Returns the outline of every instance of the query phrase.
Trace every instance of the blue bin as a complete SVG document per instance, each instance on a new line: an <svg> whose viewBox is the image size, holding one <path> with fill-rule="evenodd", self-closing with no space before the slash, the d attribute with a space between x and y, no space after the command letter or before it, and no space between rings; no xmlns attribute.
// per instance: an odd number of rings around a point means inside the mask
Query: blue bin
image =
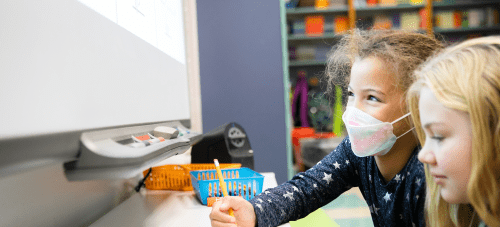
<svg viewBox="0 0 500 227"><path fill-rule="evenodd" d="M242 196L244 199L249 200L262 192L264 176L248 168L242 167L243 168L227 169L221 169L227 188L229 196ZM223 197L216 170L201 170L197 171L191 171L190 175L193 188L198 198L202 204L207 205L207 197Z"/></svg>

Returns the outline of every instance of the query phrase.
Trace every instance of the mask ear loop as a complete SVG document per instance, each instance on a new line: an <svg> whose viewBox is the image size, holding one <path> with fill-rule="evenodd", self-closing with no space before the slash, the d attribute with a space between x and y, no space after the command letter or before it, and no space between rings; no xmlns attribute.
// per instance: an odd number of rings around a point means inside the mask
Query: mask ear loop
<svg viewBox="0 0 500 227"><path fill-rule="evenodd" d="M411 128L411 129L401 135L396 138L397 139L401 138L401 137L410 132L414 129L416 128L414 127Z"/></svg>
<svg viewBox="0 0 500 227"><path fill-rule="evenodd" d="M404 118L410 115L412 113L408 113L406 114L401 117L397 119L390 123L393 124L394 124L394 123L399 121Z"/></svg>
<svg viewBox="0 0 500 227"><path fill-rule="evenodd" d="M408 113L406 114L392 122L391 125L410 115L412 113ZM396 138L397 139L398 139L410 132L414 129L416 128L414 127L413 127L406 132Z"/></svg>

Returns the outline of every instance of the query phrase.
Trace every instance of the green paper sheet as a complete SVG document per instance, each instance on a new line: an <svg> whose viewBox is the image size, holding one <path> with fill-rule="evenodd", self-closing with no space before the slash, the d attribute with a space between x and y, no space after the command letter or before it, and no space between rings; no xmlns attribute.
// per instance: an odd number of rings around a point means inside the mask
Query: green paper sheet
<svg viewBox="0 0 500 227"><path fill-rule="evenodd" d="M307 216L303 218L296 221L290 221L290 226L293 227L341 227L336 223L325 213L323 209L319 208L319 209L311 213Z"/></svg>

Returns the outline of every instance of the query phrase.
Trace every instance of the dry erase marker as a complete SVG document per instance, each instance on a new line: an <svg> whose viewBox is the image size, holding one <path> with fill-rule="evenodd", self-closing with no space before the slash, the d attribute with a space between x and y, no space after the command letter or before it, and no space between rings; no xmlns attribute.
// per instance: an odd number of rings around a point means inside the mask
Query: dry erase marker
<svg viewBox="0 0 500 227"><path fill-rule="evenodd" d="M147 141L151 144L162 142L166 140L162 137L155 137L148 133L148 134L151 138L151 139Z"/></svg>
<svg viewBox="0 0 500 227"><path fill-rule="evenodd" d="M225 182L224 181L222 173L220 169L219 163L217 159L214 159L214 161L215 165L219 180L220 184L220 188L222 188L223 197L224 196L228 196L228 194ZM231 208L229 208L228 213L232 216L234 217L233 209Z"/></svg>
<svg viewBox="0 0 500 227"><path fill-rule="evenodd" d="M143 143L145 146L149 146L150 144L150 142L143 140L141 140L133 136L131 136L133 140L137 143Z"/></svg>

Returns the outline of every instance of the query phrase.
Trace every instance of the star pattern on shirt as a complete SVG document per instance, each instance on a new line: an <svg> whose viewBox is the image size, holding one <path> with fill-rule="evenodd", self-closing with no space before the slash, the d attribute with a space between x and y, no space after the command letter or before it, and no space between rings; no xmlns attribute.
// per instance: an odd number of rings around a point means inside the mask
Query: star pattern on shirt
<svg viewBox="0 0 500 227"><path fill-rule="evenodd" d="M335 167L335 169L339 169L341 165L341 163L340 165L337 161L333 164Z"/></svg>
<svg viewBox="0 0 500 227"><path fill-rule="evenodd" d="M294 200L293 196L293 192L288 192L287 190L287 193L283 195L285 197L291 199L289 200Z"/></svg>
<svg viewBox="0 0 500 227"><path fill-rule="evenodd" d="M321 162L320 160L317 164L317 165L321 164Z"/></svg>
<svg viewBox="0 0 500 227"><path fill-rule="evenodd" d="M399 183L399 181L401 180L400 176L401 178L400 174L396 174L395 180Z"/></svg>
<svg viewBox="0 0 500 227"><path fill-rule="evenodd" d="M331 181L333 181L332 177L331 179L332 174L326 174L324 171L324 176L323 180L326 180L327 182L328 185Z"/></svg>
<svg viewBox="0 0 500 227"><path fill-rule="evenodd" d="M268 191L263 192L267 195L268 194L270 194L270 192Z"/></svg>
<svg viewBox="0 0 500 227"><path fill-rule="evenodd" d="M350 163L349 160L347 160L345 161L347 165Z"/></svg>
<svg viewBox="0 0 500 227"><path fill-rule="evenodd" d="M406 198L409 202L409 192L406 197Z"/></svg>
<svg viewBox="0 0 500 227"><path fill-rule="evenodd" d="M421 186L421 179L419 178L418 177L415 183L419 185L417 186Z"/></svg>
<svg viewBox="0 0 500 227"><path fill-rule="evenodd" d="M262 204L258 204L257 202L256 206L261 210L259 211L263 212L263 209L261 205Z"/></svg>
<svg viewBox="0 0 500 227"><path fill-rule="evenodd" d="M263 203L263 199L262 201L259 197L257 200L261 203Z"/></svg>
<svg viewBox="0 0 500 227"><path fill-rule="evenodd" d="M313 184L313 187L316 188L317 188L317 184Z"/></svg>
<svg viewBox="0 0 500 227"><path fill-rule="evenodd" d="M270 199L266 200L270 203L272 203L272 200Z"/></svg>
<svg viewBox="0 0 500 227"><path fill-rule="evenodd" d="M386 202L386 203L390 200L392 199L390 199L391 193L386 192L386 196L385 194L384 199Z"/></svg>
<svg viewBox="0 0 500 227"><path fill-rule="evenodd" d="M381 208L377 208L373 203L370 207L369 205L369 209L371 213L376 213L374 214L378 215L378 210Z"/></svg>
<svg viewBox="0 0 500 227"><path fill-rule="evenodd" d="M292 186L293 190L299 192L299 190L296 186Z"/></svg>
<svg viewBox="0 0 500 227"><path fill-rule="evenodd" d="M372 182L372 178L370 174L369 177L369 181Z"/></svg>
<svg viewBox="0 0 500 227"><path fill-rule="evenodd" d="M411 175L410 174L410 172L407 172L407 176Z"/></svg>
<svg viewBox="0 0 500 227"><path fill-rule="evenodd" d="M303 175L299 175L300 179L301 178L305 177Z"/></svg>
<svg viewBox="0 0 500 227"><path fill-rule="evenodd" d="M286 214L283 209L280 209L281 213L281 216L285 216Z"/></svg>

